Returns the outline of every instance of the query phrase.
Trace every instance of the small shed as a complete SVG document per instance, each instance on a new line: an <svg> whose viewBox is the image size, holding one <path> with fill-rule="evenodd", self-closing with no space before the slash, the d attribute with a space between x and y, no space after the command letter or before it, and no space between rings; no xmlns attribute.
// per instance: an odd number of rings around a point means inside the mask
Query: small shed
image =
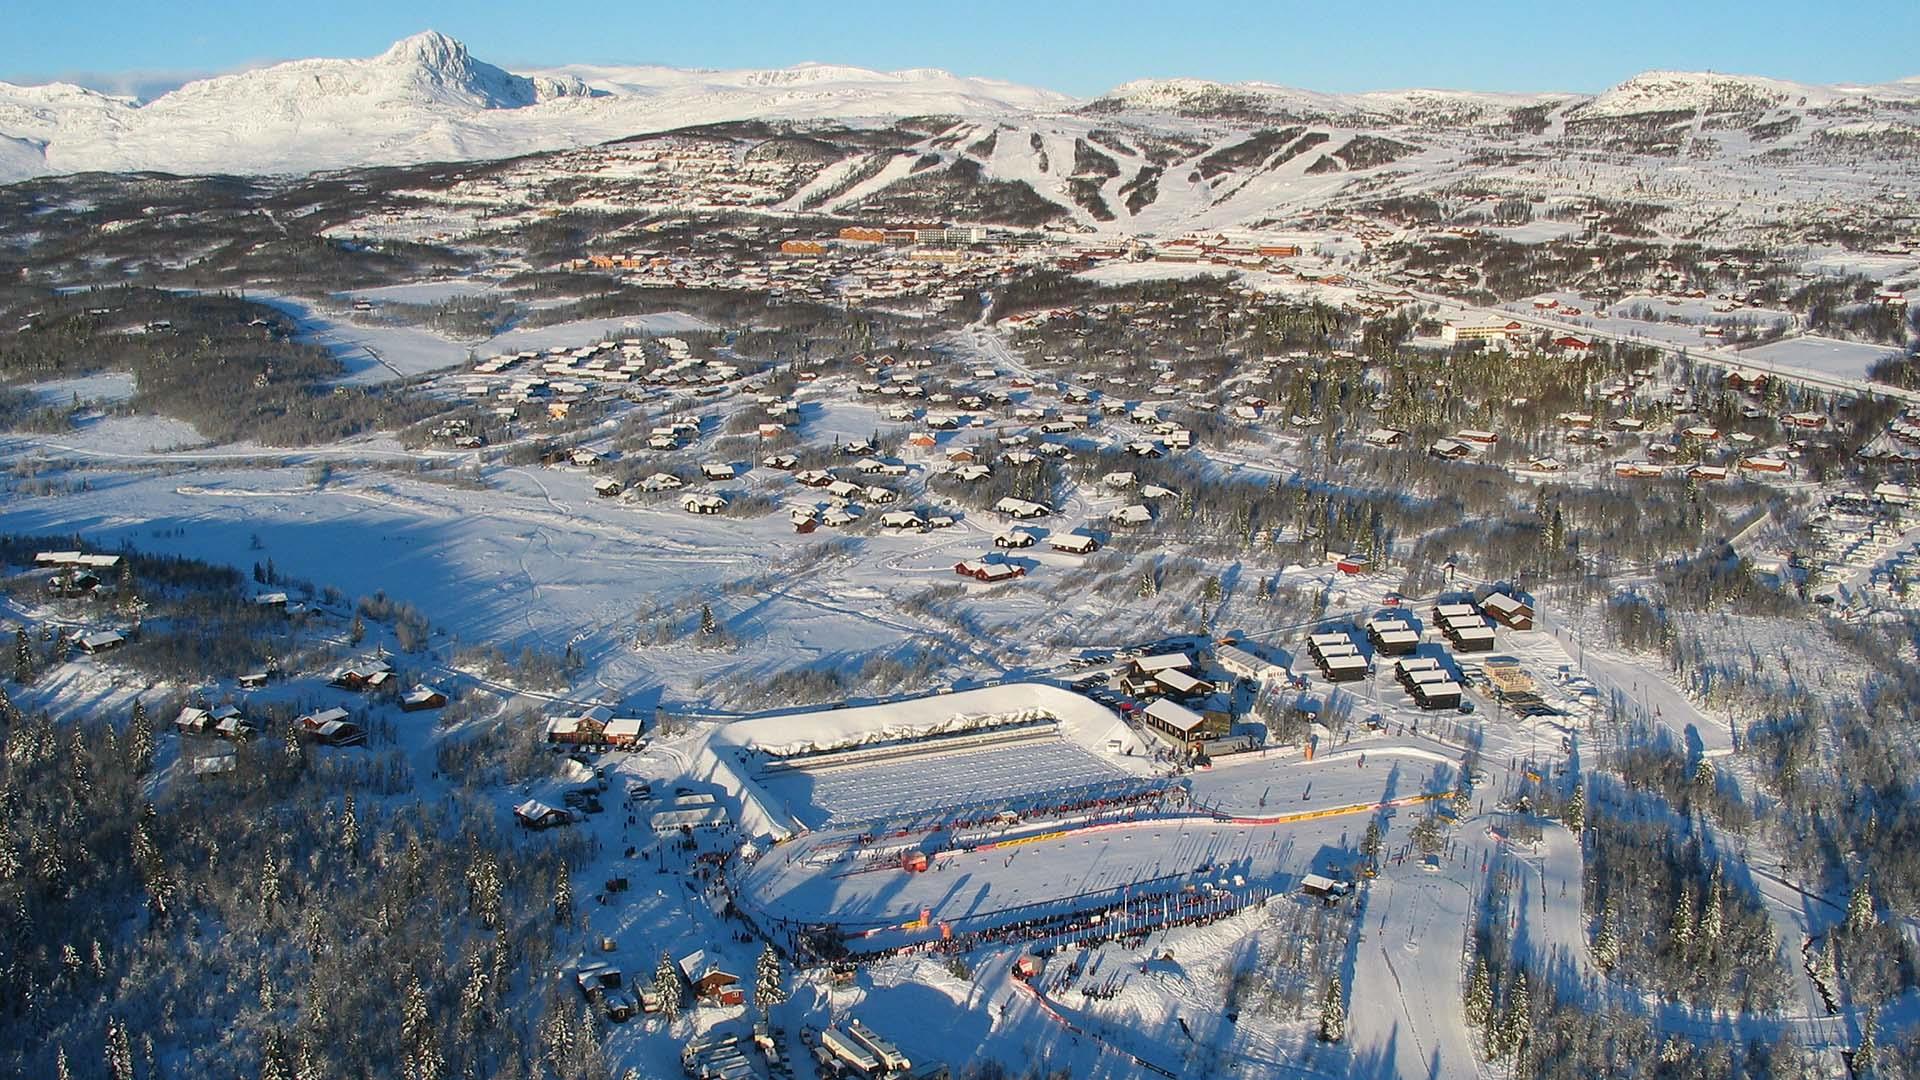
<svg viewBox="0 0 1920 1080"><path fill-rule="evenodd" d="M529 799L514 807L514 814L517 822L524 827L534 829L544 829L569 824L573 819L571 812L565 809L552 806L537 799Z"/></svg>

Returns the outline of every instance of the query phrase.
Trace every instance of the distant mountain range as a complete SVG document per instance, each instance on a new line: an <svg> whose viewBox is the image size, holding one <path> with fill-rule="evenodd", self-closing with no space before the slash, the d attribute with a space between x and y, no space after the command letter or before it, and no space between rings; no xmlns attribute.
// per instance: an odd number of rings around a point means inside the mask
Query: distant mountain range
<svg viewBox="0 0 1920 1080"><path fill-rule="evenodd" d="M1072 106L1073 99L1051 92L929 69L886 73L816 64L775 71L706 72L657 67L577 67L523 76L472 58L464 45L438 32L406 37L377 58L358 60L304 60L192 82L145 103L65 84L22 86L0 83L0 182L46 173L153 170L180 173L289 173L352 166L477 159L572 146L696 123L759 117L895 116L930 113L998 113Z"/></svg>
<svg viewBox="0 0 1920 1080"><path fill-rule="evenodd" d="M1534 199L1573 196L1642 201L1656 188L1665 204L1708 212L1727 229L1764 223L1812 199L1918 200L1906 181L1920 161L1920 78L1867 86L1824 86L1714 73L1647 72L1600 93L1487 93L1424 89L1331 95L1270 84L1174 79L1132 81L1092 99L927 68L890 72L812 63L779 70L708 71L659 67L572 66L515 74L478 60L454 39L432 31L407 38L370 60L304 60L193 82L146 102L66 85L0 86L0 182L79 171L288 174L354 167L497 159L733 120L784 121L819 134L825 168L784 208L858 214L898 214L1148 235L1200 228L1282 224L1304 214L1397 200L1409 207L1500 192Z"/></svg>

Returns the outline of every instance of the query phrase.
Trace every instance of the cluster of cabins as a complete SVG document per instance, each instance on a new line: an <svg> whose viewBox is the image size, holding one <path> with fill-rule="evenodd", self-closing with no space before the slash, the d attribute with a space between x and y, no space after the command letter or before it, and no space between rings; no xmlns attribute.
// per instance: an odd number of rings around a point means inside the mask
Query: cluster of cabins
<svg viewBox="0 0 1920 1080"><path fill-rule="evenodd" d="M1186 652L1175 652L1138 657L1133 661L1128 672L1121 679L1121 687L1126 693L1137 698L1165 697L1183 701L1199 699L1213 693L1215 688L1212 683L1195 675L1196 663Z"/></svg>
<svg viewBox="0 0 1920 1080"><path fill-rule="evenodd" d="M1372 618L1366 625L1368 640L1377 653L1399 656L1412 654L1416 649L1421 635L1406 619L1398 617Z"/></svg>
<svg viewBox="0 0 1920 1080"><path fill-rule="evenodd" d="M51 595L68 598L82 597L95 598L114 594L114 587L105 583L101 575L118 569L123 558L119 555L83 553L79 551L36 552L35 565L40 568L52 568L54 572L47 581L46 588Z"/></svg>
<svg viewBox="0 0 1920 1080"><path fill-rule="evenodd" d="M1405 657L1395 662L1394 669L1395 678L1420 708L1427 709L1458 708L1462 699L1462 689L1436 657Z"/></svg>
<svg viewBox="0 0 1920 1080"><path fill-rule="evenodd" d="M663 1006L659 991L651 987L627 987L621 969L604 962L583 964L573 972L574 981L583 998L611 1021L624 1022L639 1013L657 1013ZM744 989L738 976L726 970L704 950L696 950L677 959L674 966L697 1005L718 1007L739 1006L745 1003ZM696 1075L713 1077L735 1075L727 1072L704 1072ZM755 1075L745 1071L742 1076Z"/></svg>
<svg viewBox="0 0 1920 1080"><path fill-rule="evenodd" d="M1200 666L1191 655L1182 651L1141 656L1133 660L1118 682L1121 691L1148 704L1136 715L1146 729L1180 751L1211 756L1251 749L1250 741L1229 737L1233 719L1228 705L1215 696L1221 688L1200 674ZM1236 651L1236 659L1252 670L1278 670L1241 649Z"/></svg>
<svg viewBox="0 0 1920 1080"><path fill-rule="evenodd" d="M255 733L255 726L238 707L229 703L209 708L184 706L174 720L174 728L181 734L208 735L232 741L241 741Z"/></svg>
<svg viewBox="0 0 1920 1080"><path fill-rule="evenodd" d="M334 707L299 716L296 721L296 731L301 739L321 745L334 746L353 746L364 745L366 738L365 730L350 718L351 714L344 708Z"/></svg>
<svg viewBox="0 0 1920 1080"><path fill-rule="evenodd" d="M1453 648L1461 652L1480 652L1492 650L1495 643L1495 632L1477 604L1466 602L1436 604L1432 612L1434 622L1442 631Z"/></svg>
<svg viewBox="0 0 1920 1080"><path fill-rule="evenodd" d="M1349 635L1344 633L1318 633L1310 636L1308 644L1309 654L1319 668L1324 678L1331 682L1353 681L1365 678L1370 670L1369 662Z"/></svg>
<svg viewBox="0 0 1920 1080"><path fill-rule="evenodd" d="M988 583L998 583L1025 576L1026 568L1021 565L983 557L977 560L964 560L955 564L954 568L957 575Z"/></svg>

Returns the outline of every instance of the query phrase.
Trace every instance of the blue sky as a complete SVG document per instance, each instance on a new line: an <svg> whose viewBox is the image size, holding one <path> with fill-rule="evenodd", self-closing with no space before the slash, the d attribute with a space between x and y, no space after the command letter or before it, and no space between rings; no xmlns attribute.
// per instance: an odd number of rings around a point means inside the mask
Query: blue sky
<svg viewBox="0 0 1920 1080"><path fill-rule="evenodd" d="M1810 82L1878 82L1920 74L1920 2L1869 0L1680 0L1554 4L1464 0L1453 2L1202 2L993 0L814 3L730 0L413 3L336 0L276 3L271 0L21 0L5 17L7 32L0 39L0 81L33 82L66 79L109 89L146 93L184 78L303 56L371 56L399 37L431 27L463 40L477 57L512 68L568 63L659 63L691 67L771 67L811 60L887 69L929 66L1091 95L1133 77L1191 76L1231 81L1256 79L1330 92L1412 87L1594 91L1650 68L1709 70L1770 75Z"/></svg>

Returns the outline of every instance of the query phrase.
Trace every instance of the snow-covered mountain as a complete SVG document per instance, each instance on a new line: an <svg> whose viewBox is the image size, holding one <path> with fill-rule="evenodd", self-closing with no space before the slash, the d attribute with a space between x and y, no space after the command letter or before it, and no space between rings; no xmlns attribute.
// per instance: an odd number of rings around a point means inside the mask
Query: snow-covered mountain
<svg viewBox="0 0 1920 1080"><path fill-rule="evenodd" d="M1652 72L1637 75L1597 95L1565 93L1496 93L1427 89L1330 94L1261 82L1224 83L1198 79L1147 79L1122 84L1083 107L1093 113L1159 113L1206 119L1346 120L1367 119L1377 122L1493 122L1519 111L1561 106L1588 118L1690 112L1700 116L1795 111L1816 114L1876 109L1901 110L1920 107L1920 77L1873 85L1813 85L1763 77L1704 72Z"/></svg>
<svg viewBox="0 0 1920 1080"><path fill-rule="evenodd" d="M1596 96L1583 111L1587 114L1620 116L1656 112L1692 111L1704 115L1764 111L1781 108L1819 112L1837 108L1879 106L1899 108L1920 105L1920 79L1908 79L1886 84L1863 86L1806 84L1762 77L1716 73L1655 71L1635 76Z"/></svg>
<svg viewBox="0 0 1920 1080"><path fill-rule="evenodd" d="M1413 121L1434 117L1470 118L1493 115L1517 109L1574 100L1581 96L1565 93L1511 94L1435 89L1415 89L1343 94L1324 93L1263 82L1223 83L1200 79L1142 79L1122 84L1085 106L1094 113L1155 112L1198 118L1268 117L1297 120L1374 118Z"/></svg>
<svg viewBox="0 0 1920 1080"><path fill-rule="evenodd" d="M1142 206L1179 188L1212 207L1256 172L1292 175L1317 189L1338 172L1372 167L1468 131L1589 148L1655 153L1705 149L1709 138L1740 152L1729 130L1770 153L1845 141L1850 151L1888 131L1908 141L1920 119L1920 78L1872 86L1817 86L1749 76L1651 71L1596 95L1562 93L1504 94L1423 89L1333 95L1262 82L1224 83L1195 79L1138 79L1087 102L1035 87L929 69L886 72L824 64L742 71L573 65L516 75L475 59L459 41L426 31L368 59L299 61L193 82L145 103L68 85L0 86L0 182L58 172L154 170L181 173L292 173L339 167L495 158L570 147L692 125L747 119L878 121L936 114L1025 133L982 161L988 176L1018 181L1062 202L1092 205L1084 177L1076 194L1061 192L1063 161L1100 164L1073 140L1101 125L1121 124L1142 133L1140 152L1116 151L1106 194ZM1186 155L1144 145L1164 136L1196 150L1225 148L1251 132L1306 124L1290 146L1253 143L1193 171L1174 167ZM1149 167L1167 172L1163 182L1140 171ZM950 160L954 146L927 147Z"/></svg>
<svg viewBox="0 0 1920 1080"><path fill-rule="evenodd" d="M0 83L0 182L48 172L156 170L174 172L278 173L358 165L483 158L565 147L689 124L759 117L894 117L926 113L1004 113L1069 106L1073 99L1052 92L928 69L887 73L817 64L773 71L708 72L658 67L576 67L519 76L473 58L463 44L431 30L402 40L377 58L304 60L193 82L145 103L61 84L24 87Z"/></svg>

